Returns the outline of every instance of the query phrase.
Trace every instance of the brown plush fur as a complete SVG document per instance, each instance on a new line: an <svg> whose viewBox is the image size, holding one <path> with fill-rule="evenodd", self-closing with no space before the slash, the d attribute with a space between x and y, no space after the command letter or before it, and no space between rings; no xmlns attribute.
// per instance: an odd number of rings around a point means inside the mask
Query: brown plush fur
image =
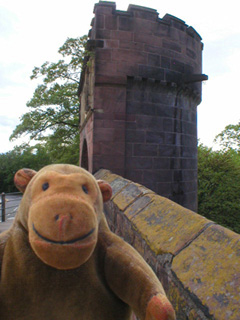
<svg viewBox="0 0 240 320"><path fill-rule="evenodd" d="M171 305L167 299L161 284L151 269L137 252L129 245L111 232L108 227L103 212L103 201L109 200L111 196L111 187L103 181L96 181L92 175L79 167L68 165L52 165L44 168L37 173L29 169L19 170L15 176L15 184L24 194L12 228L8 231L0 235L0 266L1 270L0 291L0 319L9 320L122 320L131 318L131 308L141 320L174 320L175 316Z"/></svg>

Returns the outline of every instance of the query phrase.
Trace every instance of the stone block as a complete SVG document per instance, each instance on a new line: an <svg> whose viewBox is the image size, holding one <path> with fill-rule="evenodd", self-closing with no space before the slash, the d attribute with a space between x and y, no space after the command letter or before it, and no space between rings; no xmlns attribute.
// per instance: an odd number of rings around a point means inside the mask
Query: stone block
<svg viewBox="0 0 240 320"><path fill-rule="evenodd" d="M147 20L139 19L134 19L133 22L133 31L136 33L141 34L150 35L154 34L154 32L156 25L154 22L151 22Z"/></svg>
<svg viewBox="0 0 240 320"><path fill-rule="evenodd" d="M98 87L96 91L95 92L95 99L98 99L98 103L99 102L97 106L99 109L103 109L109 111L115 112L119 112L125 109L124 104L125 106L125 90L121 90L120 88L116 89L116 87L112 86L108 86L110 87ZM113 108L113 104L117 104L115 108Z"/></svg>
<svg viewBox="0 0 240 320"><path fill-rule="evenodd" d="M197 158L193 159L195 158L184 158L182 159L181 160L181 165L183 170L186 169L197 169Z"/></svg>
<svg viewBox="0 0 240 320"><path fill-rule="evenodd" d="M99 14L112 15L112 14L116 9L116 3L114 2L102 1L100 2L95 4L94 9L95 16L97 16Z"/></svg>
<svg viewBox="0 0 240 320"><path fill-rule="evenodd" d="M174 132L174 119L168 118L163 118L163 131L166 132Z"/></svg>
<svg viewBox="0 0 240 320"><path fill-rule="evenodd" d="M116 142L120 142L125 143L125 132L124 128L115 128L113 136L113 140Z"/></svg>
<svg viewBox="0 0 240 320"><path fill-rule="evenodd" d="M107 120L101 120L102 122L101 127L105 128L109 128L122 129L124 133L125 126L125 122L124 119L118 120L115 119L121 116L118 116L122 114L114 114L114 122L111 118L111 120L105 119ZM95 124L95 128L97 127Z"/></svg>
<svg viewBox="0 0 240 320"><path fill-rule="evenodd" d="M146 64L147 62L147 57L146 53L139 51L135 50L123 49L119 49L117 50L113 50L112 56L112 60L115 61L123 61L128 62L128 63L133 65L136 64Z"/></svg>
<svg viewBox="0 0 240 320"><path fill-rule="evenodd" d="M132 183L126 185L126 187L122 189L120 193L119 193L113 198L113 202L116 204L119 209L119 210L124 211L128 207L134 202L136 201L136 199L142 195L142 191L136 184Z"/></svg>
<svg viewBox="0 0 240 320"><path fill-rule="evenodd" d="M94 21L95 25L95 27L100 29L104 29L104 16L103 14L99 14L95 17Z"/></svg>
<svg viewBox="0 0 240 320"><path fill-rule="evenodd" d="M119 46L119 40L106 40L105 43L105 47L108 48L112 48L110 49L114 48L118 48Z"/></svg>
<svg viewBox="0 0 240 320"><path fill-rule="evenodd" d="M171 181L172 179L172 174L171 170L143 170L143 179L141 183L146 187L156 192L157 184L158 182L162 182ZM153 186L152 188L150 185L151 183Z"/></svg>
<svg viewBox="0 0 240 320"><path fill-rule="evenodd" d="M152 198L152 201L142 210L137 214L133 216L127 216L132 223L137 232L148 245L153 253L156 255L167 253L175 254L184 248L199 234L203 231L210 222L206 219L188 210L165 198L155 195L147 195Z"/></svg>
<svg viewBox="0 0 240 320"><path fill-rule="evenodd" d="M136 122L134 121L127 121L126 124L126 130L136 130L137 129Z"/></svg>
<svg viewBox="0 0 240 320"><path fill-rule="evenodd" d="M196 124L196 113L195 111L187 110L182 110L182 119L185 121L191 122L195 122Z"/></svg>
<svg viewBox="0 0 240 320"><path fill-rule="evenodd" d="M118 30L113 30L111 34L112 35L112 39L118 40L133 41L133 33L128 31Z"/></svg>
<svg viewBox="0 0 240 320"><path fill-rule="evenodd" d="M148 46L151 46L151 48L155 48L154 52L160 54L159 49L159 48L161 45L161 39L158 37L150 34L140 33L135 32L134 34L134 38L133 38L135 42L139 42L144 44L145 53L150 51Z"/></svg>
<svg viewBox="0 0 240 320"><path fill-rule="evenodd" d="M132 156L134 157L126 157L126 167L129 169L137 170L152 169L153 164L152 163L152 158L146 157L136 157Z"/></svg>
<svg viewBox="0 0 240 320"><path fill-rule="evenodd" d="M133 156L143 156L152 157L157 156L158 150L158 145L156 144L134 144L133 149Z"/></svg>
<svg viewBox="0 0 240 320"><path fill-rule="evenodd" d="M196 53L192 50L188 48L187 47L186 52L187 56L193 59L194 60L196 60Z"/></svg>
<svg viewBox="0 0 240 320"><path fill-rule="evenodd" d="M150 78L158 80L164 80L164 69L160 68L158 68L146 65L139 65L139 76L145 78Z"/></svg>
<svg viewBox="0 0 240 320"><path fill-rule="evenodd" d="M95 38L98 39L111 39L111 30L99 29L97 29L96 32Z"/></svg>
<svg viewBox="0 0 240 320"><path fill-rule="evenodd" d="M132 143L126 143L125 146L125 155L128 157L132 157L133 155L133 148L134 144Z"/></svg>
<svg viewBox="0 0 240 320"><path fill-rule="evenodd" d="M157 17L158 19L158 14L157 10L148 8L147 7L143 7L130 4L128 8L128 12L132 12L134 17L137 18L142 19L146 19L152 21L156 21Z"/></svg>
<svg viewBox="0 0 240 320"><path fill-rule="evenodd" d="M167 182L163 182L159 183L158 181L157 186L157 193L160 195L165 197L169 197L171 195L172 191L172 184Z"/></svg>
<svg viewBox="0 0 240 320"><path fill-rule="evenodd" d="M163 157L157 157L159 158L154 158L153 161L153 169L158 169L156 170L163 169L170 169L171 158L165 158L167 157L161 158Z"/></svg>
<svg viewBox="0 0 240 320"><path fill-rule="evenodd" d="M129 31L133 29L133 19L131 17L127 16L126 17L124 16L119 16L118 19L119 26L119 30L125 31Z"/></svg>
<svg viewBox="0 0 240 320"><path fill-rule="evenodd" d="M197 150L197 146L195 147L190 147L184 146L182 149L182 156L186 158L192 158L196 157Z"/></svg>
<svg viewBox="0 0 240 320"><path fill-rule="evenodd" d="M185 146L192 147L196 147L197 144L196 137L197 136L193 135L182 134L181 139L182 145Z"/></svg>
<svg viewBox="0 0 240 320"><path fill-rule="evenodd" d="M110 155L114 154L116 156L120 156L118 155L125 156L125 143L118 140L114 140L114 142L110 142L106 143L102 142L99 142L98 145L100 145L101 155Z"/></svg>
<svg viewBox="0 0 240 320"><path fill-rule="evenodd" d="M172 41L173 42L164 39L162 45L164 46L162 47L170 50L175 51L180 53L182 50L181 46L177 43Z"/></svg>
<svg viewBox="0 0 240 320"><path fill-rule="evenodd" d="M126 83L126 77L122 75L119 76L109 75L96 74L95 77L95 85L97 86L104 85L111 85L111 86L115 85L119 85L119 86L127 84Z"/></svg>
<svg viewBox="0 0 240 320"><path fill-rule="evenodd" d="M105 18L105 29L114 30L118 29L117 28L117 17L113 15L109 16L110 15L106 15Z"/></svg>
<svg viewBox="0 0 240 320"><path fill-rule="evenodd" d="M186 291L187 289L191 296L198 297L199 301L207 311L209 317L220 320L230 319L235 320L239 320L239 306L240 284L239 272L240 258L240 244L238 235L229 230L217 225L212 225L205 230L185 248L173 259L172 269Z"/></svg>
<svg viewBox="0 0 240 320"><path fill-rule="evenodd" d="M148 194L144 195L142 193L138 195L134 202L132 202L130 206L126 207L125 212L124 214L129 217L132 217L139 213L142 210L152 201L152 199ZM151 193L154 193L150 191L148 191ZM139 196L139 195L143 195L141 196Z"/></svg>
<svg viewBox="0 0 240 320"><path fill-rule="evenodd" d="M103 180L105 176L109 176L108 177L113 174L108 170L106 169L101 169L97 171L94 175L95 178L97 179L101 179Z"/></svg>
<svg viewBox="0 0 240 320"><path fill-rule="evenodd" d="M190 122L182 121L182 130L183 134L191 135L196 136L197 134L197 128L195 123Z"/></svg>
<svg viewBox="0 0 240 320"><path fill-rule="evenodd" d="M170 107L174 107L175 103L176 94L176 90L172 90L167 91L165 90L161 92L159 87L160 95L159 92L153 92L157 95L155 96L153 96L154 98L150 95L149 96L150 101L152 100L161 105L169 106Z"/></svg>
<svg viewBox="0 0 240 320"><path fill-rule="evenodd" d="M174 71L169 70L165 70L165 81L167 82L180 83L182 79L182 77L181 73Z"/></svg>
<svg viewBox="0 0 240 320"><path fill-rule="evenodd" d="M151 115L141 114L137 115L136 116L136 120L137 128L139 129L155 131L161 131L162 129L162 119L159 117L155 117ZM154 109L155 111L155 108Z"/></svg>
<svg viewBox="0 0 240 320"><path fill-rule="evenodd" d="M174 156L176 151L176 147L171 145L159 145L158 154L161 157L170 157Z"/></svg>
<svg viewBox="0 0 240 320"><path fill-rule="evenodd" d="M179 145L179 143L176 143L176 134L167 132L166 132L163 134L164 138L163 137L164 144L169 145L173 144L174 145Z"/></svg>
<svg viewBox="0 0 240 320"><path fill-rule="evenodd" d="M111 184L112 190L112 197L113 197L123 189L130 183L130 181L122 178L116 175L112 178L113 177L106 178L105 176L105 180L109 183Z"/></svg>
<svg viewBox="0 0 240 320"><path fill-rule="evenodd" d="M97 50L95 57L97 63L97 67L100 60L102 60L111 61L112 53L112 49L107 49L103 48L105 49Z"/></svg>
<svg viewBox="0 0 240 320"><path fill-rule="evenodd" d="M163 68L170 69L171 63L171 61L169 57L161 56L161 67Z"/></svg>
<svg viewBox="0 0 240 320"><path fill-rule="evenodd" d="M94 142L113 142L114 140L114 128L95 128L94 133Z"/></svg>
<svg viewBox="0 0 240 320"><path fill-rule="evenodd" d="M189 169L181 170L182 174L182 177L183 181L189 181L196 180L197 178L197 171L195 169L191 169L187 168Z"/></svg>
<svg viewBox="0 0 240 320"><path fill-rule="evenodd" d="M160 132L148 131L146 133L146 142L148 143L163 144L164 142L164 133Z"/></svg>
<svg viewBox="0 0 240 320"><path fill-rule="evenodd" d="M156 115L160 117L169 117L173 118L174 117L174 113L175 111L173 106L163 105L161 104L156 107ZM168 97L170 98L169 101L174 99L172 98L174 97ZM163 96L163 100L167 101L166 100L166 98L165 100Z"/></svg>
<svg viewBox="0 0 240 320"><path fill-rule="evenodd" d="M166 36L168 36L170 28L170 25L163 23L162 24L162 20L158 19L160 20L157 20L157 22L155 30L154 29L154 34L161 37Z"/></svg>
<svg viewBox="0 0 240 320"><path fill-rule="evenodd" d="M155 54L148 54L148 65L157 67L161 67L160 58L160 56Z"/></svg>
<svg viewBox="0 0 240 320"><path fill-rule="evenodd" d="M125 168L125 176L129 179L134 182L137 182L142 184L143 182L143 170L141 169L135 169L129 168L127 165Z"/></svg>
<svg viewBox="0 0 240 320"><path fill-rule="evenodd" d="M143 43L130 41L123 40L119 40L119 47L123 49L135 50L138 51L143 51Z"/></svg>
<svg viewBox="0 0 240 320"><path fill-rule="evenodd" d="M142 102L147 102L148 100L148 91L144 90L134 90L134 88L131 92L133 93L133 97L132 99L133 101Z"/></svg>
<svg viewBox="0 0 240 320"><path fill-rule="evenodd" d="M141 143L145 142L145 131L141 130L126 130L126 142L135 143Z"/></svg>
<svg viewBox="0 0 240 320"><path fill-rule="evenodd" d="M131 61L116 61L117 65L117 73L126 77L126 73L129 76L134 76L137 72L137 65L132 63Z"/></svg>
<svg viewBox="0 0 240 320"><path fill-rule="evenodd" d="M181 62L175 59L172 59L171 62L171 69L178 72L183 73L184 73L185 69L184 67L184 63Z"/></svg>

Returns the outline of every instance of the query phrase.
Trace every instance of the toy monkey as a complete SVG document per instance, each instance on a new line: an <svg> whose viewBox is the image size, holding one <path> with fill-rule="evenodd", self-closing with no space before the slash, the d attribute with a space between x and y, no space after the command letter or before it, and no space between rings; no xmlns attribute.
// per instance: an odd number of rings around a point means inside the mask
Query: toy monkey
<svg viewBox="0 0 240 320"><path fill-rule="evenodd" d="M165 294L161 284L151 269L139 254L129 245L110 231L103 213L103 203L111 198L112 192L110 185L103 181L98 181L87 171L77 166L60 164L45 167L38 172L30 169L21 169L15 175L14 179L16 187L24 194L12 227L0 235L0 268L1 272L0 287L0 319L5 320L122 320L131 319L132 309L141 320L175 320L175 313Z"/></svg>

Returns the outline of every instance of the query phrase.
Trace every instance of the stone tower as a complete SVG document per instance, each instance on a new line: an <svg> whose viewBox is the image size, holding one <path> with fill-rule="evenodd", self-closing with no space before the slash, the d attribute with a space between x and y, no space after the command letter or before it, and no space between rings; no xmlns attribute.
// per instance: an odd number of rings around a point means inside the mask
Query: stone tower
<svg viewBox="0 0 240 320"><path fill-rule="evenodd" d="M80 165L93 172L101 168L106 168L129 179L142 184L156 192L188 208L197 211L197 107L201 100L201 81L206 80L206 76L202 74L202 53L203 45L199 34L181 20L168 14L161 18L156 10L129 4L128 11L118 11L114 2L101 1L94 6L95 17L92 21L88 45L89 49L92 53L81 76L79 91L81 108L80 145Z"/></svg>

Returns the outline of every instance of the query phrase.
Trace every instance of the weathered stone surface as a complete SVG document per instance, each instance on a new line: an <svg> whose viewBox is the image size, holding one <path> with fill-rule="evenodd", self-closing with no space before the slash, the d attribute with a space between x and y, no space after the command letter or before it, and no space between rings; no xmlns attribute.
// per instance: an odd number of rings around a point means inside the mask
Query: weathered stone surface
<svg viewBox="0 0 240 320"><path fill-rule="evenodd" d="M235 320L239 319L240 284L240 239L239 235L227 229L217 225L212 225L205 230L187 247L178 254L173 260L172 269L185 288L193 295L197 297L202 304L215 319L230 320Z"/></svg>
<svg viewBox="0 0 240 320"><path fill-rule="evenodd" d="M175 254L186 246L209 224L208 220L176 204L165 198L154 195L147 195L153 200L144 209L132 218L129 217L133 225L141 235L141 236L147 243L151 249L156 255L166 253Z"/></svg>
<svg viewBox="0 0 240 320"><path fill-rule="evenodd" d="M220 226L189 210L180 206L165 198L159 196L142 186L102 169L95 175L99 179L103 179L109 182L113 188L113 198L105 204L105 211L111 230L117 233L132 245L140 253L153 269L161 281L169 298L173 305L177 315L177 320L227 320L238 320L240 312L239 298L240 294L240 235Z"/></svg>

